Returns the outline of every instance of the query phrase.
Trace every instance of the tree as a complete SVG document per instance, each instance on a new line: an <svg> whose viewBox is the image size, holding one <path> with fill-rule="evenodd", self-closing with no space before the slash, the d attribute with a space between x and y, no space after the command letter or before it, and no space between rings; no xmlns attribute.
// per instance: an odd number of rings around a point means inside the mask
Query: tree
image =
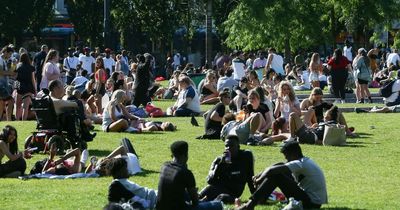
<svg viewBox="0 0 400 210"><path fill-rule="evenodd" d="M42 0L35 0L33 1L32 2L32 8L31 6L32 15L29 21L29 25L28 30L32 31L33 35L37 37L40 37L41 30L49 24L50 24L54 17L54 12L53 8L54 4L54 1Z"/></svg>
<svg viewBox="0 0 400 210"><path fill-rule="evenodd" d="M91 46L95 46L102 45L103 41L102 33L103 31L103 0L87 0L83 1L79 0L65 0L71 21L74 25L74 29L78 35L82 38L83 41L90 43Z"/></svg>
<svg viewBox="0 0 400 210"><path fill-rule="evenodd" d="M31 1L27 0L21 0L17 1L13 0L2 0L0 3L0 26L1 30L0 32L2 37L1 38L7 42L12 42L16 41L18 43L21 41L22 35L24 31L27 27L29 23L29 19L32 13L31 8L28 6L31 5Z"/></svg>
<svg viewBox="0 0 400 210"><path fill-rule="evenodd" d="M241 1L235 9L229 14L228 18L224 23L225 32L229 34L225 41L229 47L234 48L238 47L245 50L249 50L264 49L271 46L285 50L286 55L289 56L291 51L299 48L303 48L324 43L326 39L324 27L328 25L326 20L321 17L326 11L325 5L318 0L273 0L269 1L257 0L251 1Z"/></svg>

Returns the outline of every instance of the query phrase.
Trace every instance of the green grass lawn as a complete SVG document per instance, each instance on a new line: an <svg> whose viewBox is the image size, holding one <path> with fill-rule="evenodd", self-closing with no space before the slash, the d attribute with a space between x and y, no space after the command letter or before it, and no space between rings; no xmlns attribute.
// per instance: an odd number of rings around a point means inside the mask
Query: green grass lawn
<svg viewBox="0 0 400 210"><path fill-rule="evenodd" d="M325 173L328 188L329 204L322 206L326 209L400 209L400 175L397 165L400 161L400 142L398 142L398 114L364 114L346 113L348 124L356 128L356 132L360 134L360 138L348 139L348 145L343 147L329 147L309 145L302 145L304 154L314 159L321 167ZM206 184L205 179L212 160L223 152L224 147L222 141L210 141L196 140L195 137L203 134L203 128L192 127L189 122L189 118L162 118L156 120L171 121L178 126L178 131L174 132L146 134L104 133L99 131L100 127L96 127L98 134L95 140L89 143L90 155L105 156L117 147L121 138L125 137L130 138L139 156L144 173L129 179L143 186L156 189L158 184L159 170L164 161L170 160L169 145L175 140L186 140L189 144L189 167L194 173L199 189L203 188ZM103 178L68 180L31 180L23 181L16 179L0 179L0 209L101 209L107 202L107 189L112 177ZM273 163L285 160L279 152L278 144L268 147L256 147L242 146L242 148L252 150L255 157L255 172L257 173ZM35 129L35 122L11 122L10 124L17 128L20 148L22 148L24 139ZM32 167L34 162L45 157L44 155L35 155L33 159L28 160L28 171ZM164 108L171 105L172 101L156 101L156 105ZM278 205L258 206L256 209L279 209ZM246 200L250 195L247 188L242 196L242 200ZM204 125L202 118L197 116L200 126ZM0 122L0 127L5 126L8 122ZM209 106L205 106L202 110L206 110ZM376 129L370 129L371 124Z"/></svg>

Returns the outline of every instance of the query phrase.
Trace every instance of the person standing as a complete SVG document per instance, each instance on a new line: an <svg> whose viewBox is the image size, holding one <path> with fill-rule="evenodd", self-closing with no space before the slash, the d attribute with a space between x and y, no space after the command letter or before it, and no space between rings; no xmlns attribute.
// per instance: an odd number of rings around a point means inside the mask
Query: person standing
<svg viewBox="0 0 400 210"><path fill-rule="evenodd" d="M342 55L342 51L340 49L336 49L333 56L328 62L328 68L330 72L332 79L332 87L334 94L336 98L335 103L345 103L345 87L348 75L348 72L351 71L351 67L350 63L348 59Z"/></svg>
<svg viewBox="0 0 400 210"><path fill-rule="evenodd" d="M13 108L12 87L9 83L9 77L11 76L15 76L15 72L10 70L8 67L7 62L10 58L13 52L12 48L11 48L7 46L1 50L0 61L0 122L3 118L3 115L4 109L8 109L6 111L7 114L6 119L7 121L11 121L11 117Z"/></svg>
<svg viewBox="0 0 400 210"><path fill-rule="evenodd" d="M267 63L265 67L265 72L267 72L271 69L272 69L277 73L275 74L285 75L285 72L283 66L283 58L281 55L277 54L276 53L276 49L274 48L270 48L268 52L269 54L267 59Z"/></svg>
<svg viewBox="0 0 400 210"><path fill-rule="evenodd" d="M223 206L221 202L216 201L204 202L200 202L198 196L195 179L193 173L189 170L187 165L188 157L188 143L184 141L175 141L170 147L173 160L164 163L161 169L158 187L158 191L156 207L157 210L206 210L222 210Z"/></svg>
<svg viewBox="0 0 400 210"><path fill-rule="evenodd" d="M40 83L40 89L48 88L48 86L51 81L60 79L60 70L58 66L59 56L58 51L51 49L53 50L50 50L46 57L45 61L45 65L43 66L42 75L42 79Z"/></svg>
<svg viewBox="0 0 400 210"><path fill-rule="evenodd" d="M48 51L48 46L46 45L42 45L41 47L41 51L36 54L33 61L33 64L35 68L35 75L37 84L37 90L40 90L40 85L42 77L42 72L43 66L45 63L45 59L47 55Z"/></svg>
<svg viewBox="0 0 400 210"><path fill-rule="evenodd" d="M28 53L22 53L20 56L20 62L17 67L17 76L16 80L20 84L18 89L17 87L16 108L16 120L27 120L28 117L29 107L31 103L31 97L35 95L37 91L36 92L35 70L30 61Z"/></svg>
<svg viewBox="0 0 400 210"><path fill-rule="evenodd" d="M364 103L365 97L368 97L369 102L372 103L372 99L368 87L369 82L372 80L372 73L370 67L370 62L371 62L368 56L367 57L367 52L364 48L360 48L359 50L358 48L358 54L355 58L353 62L354 75L356 82L356 93L357 103Z"/></svg>
<svg viewBox="0 0 400 210"><path fill-rule="evenodd" d="M243 77L245 76L245 61L243 60L243 56L242 52L238 51L237 51L233 53L235 57L232 61L232 66L234 79L237 81L238 81Z"/></svg>
<svg viewBox="0 0 400 210"><path fill-rule="evenodd" d="M111 50L110 48L106 48L105 51L105 57L103 58L105 71L107 72L108 78L109 78L111 74L115 71L116 62L115 61L111 56Z"/></svg>
<svg viewBox="0 0 400 210"><path fill-rule="evenodd" d="M90 48L86 47L84 49L84 55L80 55L79 60L81 64L82 69L87 70L89 75L93 73L94 73L95 65L95 58L90 55Z"/></svg>
<svg viewBox="0 0 400 210"><path fill-rule="evenodd" d="M77 69L78 64L80 63L78 58L73 55L73 48L68 48L68 57L64 58L63 64L63 68L67 73L67 79L66 84L68 85L72 84L71 83L74 79L76 77Z"/></svg>

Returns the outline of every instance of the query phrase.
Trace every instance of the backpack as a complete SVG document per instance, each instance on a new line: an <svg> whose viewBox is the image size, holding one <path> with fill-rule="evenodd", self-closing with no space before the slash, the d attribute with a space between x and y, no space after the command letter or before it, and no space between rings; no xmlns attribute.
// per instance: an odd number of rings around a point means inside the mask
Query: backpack
<svg viewBox="0 0 400 210"><path fill-rule="evenodd" d="M379 93L381 96L386 98L391 96L392 94L392 87L396 80L393 80L385 84L380 88Z"/></svg>

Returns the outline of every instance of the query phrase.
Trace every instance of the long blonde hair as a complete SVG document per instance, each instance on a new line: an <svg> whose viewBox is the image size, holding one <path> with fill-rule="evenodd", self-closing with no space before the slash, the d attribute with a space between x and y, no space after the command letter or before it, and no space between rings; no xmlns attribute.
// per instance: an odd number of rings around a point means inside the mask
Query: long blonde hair
<svg viewBox="0 0 400 210"><path fill-rule="evenodd" d="M45 64L51 60L52 60L59 54L57 50L51 49L46 56L45 60L43 64L42 71L42 75L45 76L45 70L44 72Z"/></svg>
<svg viewBox="0 0 400 210"><path fill-rule="evenodd" d="M126 94L124 90L119 90L121 89L114 91L112 95L111 100L109 104L111 105L115 105L123 101L123 98L125 94Z"/></svg>
<svg viewBox="0 0 400 210"><path fill-rule="evenodd" d="M281 81L279 85L278 91L278 95L279 97L283 97L282 90L283 86L287 86L289 89L290 90L288 95L291 102L292 100L292 103L295 99L295 93L293 88L291 84L287 81Z"/></svg>

